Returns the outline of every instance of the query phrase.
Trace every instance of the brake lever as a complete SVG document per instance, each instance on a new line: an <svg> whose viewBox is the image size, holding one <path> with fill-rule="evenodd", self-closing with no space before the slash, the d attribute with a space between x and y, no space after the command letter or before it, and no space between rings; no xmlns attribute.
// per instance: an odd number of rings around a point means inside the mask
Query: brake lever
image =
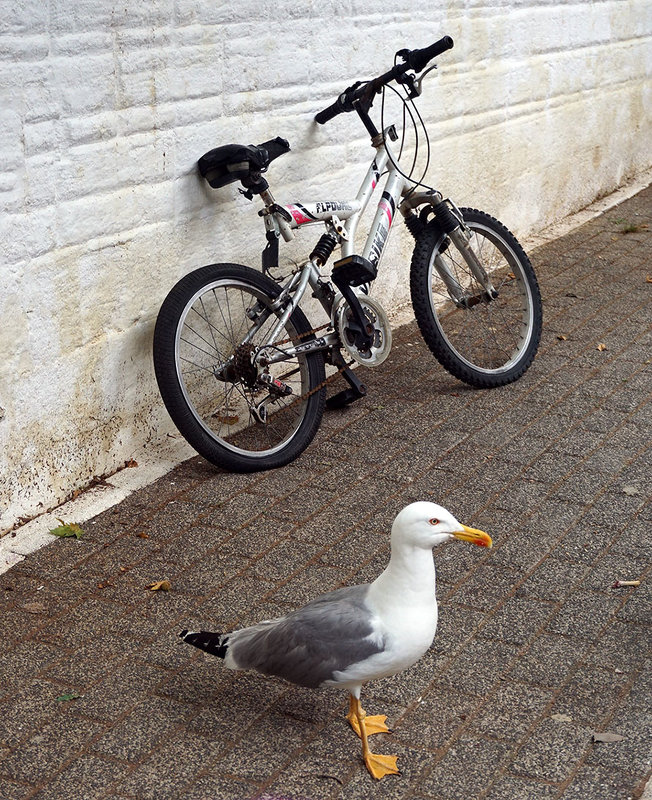
<svg viewBox="0 0 652 800"><path fill-rule="evenodd" d="M395 80L406 87L408 96L410 99L414 99L418 97L422 94L422 84L425 77L428 73L437 68L435 63L421 74L418 79L414 73L406 73Z"/></svg>
<svg viewBox="0 0 652 800"><path fill-rule="evenodd" d="M421 94L420 87L417 86L415 73L404 73L403 75L396 78L396 82L406 87L406 92L409 99L414 99Z"/></svg>
<svg viewBox="0 0 652 800"><path fill-rule="evenodd" d="M422 92L422 84L424 79L427 74L433 70L437 70L437 66L438 65L434 64L426 70L421 74L419 78L416 82L415 89L417 96L420 96Z"/></svg>

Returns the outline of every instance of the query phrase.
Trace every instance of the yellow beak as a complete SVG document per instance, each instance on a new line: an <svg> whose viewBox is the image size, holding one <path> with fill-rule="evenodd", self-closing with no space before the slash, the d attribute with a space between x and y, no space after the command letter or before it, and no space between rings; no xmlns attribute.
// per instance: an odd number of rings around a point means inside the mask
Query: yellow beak
<svg viewBox="0 0 652 800"><path fill-rule="evenodd" d="M487 533L481 530L472 528L462 525L462 530L454 532L454 536L462 540L470 542L479 546L491 548L492 546L492 539Z"/></svg>

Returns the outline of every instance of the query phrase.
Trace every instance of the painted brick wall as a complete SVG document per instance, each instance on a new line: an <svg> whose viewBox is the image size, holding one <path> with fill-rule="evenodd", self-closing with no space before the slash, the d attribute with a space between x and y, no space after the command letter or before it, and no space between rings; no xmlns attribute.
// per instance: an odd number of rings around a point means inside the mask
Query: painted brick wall
<svg viewBox="0 0 652 800"><path fill-rule="evenodd" d="M108 0L2 0L0 7L0 411L0 530L55 503L93 476L116 469L144 443L164 436L171 428L156 394L150 355L152 331L157 309L168 289L185 272L212 261L229 260L258 265L264 235L254 209L231 186L215 192L199 181L194 164L203 151L223 143L260 141L278 134L289 139L294 150L271 167L271 188L282 201L352 197L371 153L363 130L352 114L318 129L311 117L354 79L374 76L389 66L397 48L425 46L446 33L454 36L456 48L439 59L440 71L427 84L421 104L434 147L429 180L459 203L487 209L522 235L536 231L610 191L650 165L651 71L652 5L645 0L550 2L487 0L452 0L439 4L353 0L296 3L246 0L236 3L165 0L126 4ZM397 230L375 291L390 311L406 304L409 236ZM310 251L311 234L289 248L293 258Z"/></svg>

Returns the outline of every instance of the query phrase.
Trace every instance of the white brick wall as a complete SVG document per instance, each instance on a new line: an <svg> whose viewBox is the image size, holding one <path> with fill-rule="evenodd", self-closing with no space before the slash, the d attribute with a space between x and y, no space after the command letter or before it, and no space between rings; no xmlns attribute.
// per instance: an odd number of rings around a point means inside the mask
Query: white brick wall
<svg viewBox="0 0 652 800"><path fill-rule="evenodd" d="M311 117L354 79L373 76L389 66L397 48L425 46L446 33L454 36L456 48L439 59L440 71L427 85L420 107L427 120L434 149L429 179L460 204L484 207L522 235L536 231L617 187L652 163L650 93L652 5L645 0L564 3L492 0L455 0L442 4L361 0L311 2L245 0L237 3L159 0L131 4L101 0L0 0L0 407L0 530L57 502L95 475L115 470L146 441L163 436L171 429L155 390L150 354L153 325L159 303L180 275L205 263L227 259L258 266L264 238L255 210L230 187L214 192L198 180L195 164L201 153L224 142L257 142L279 134L289 139L294 150L270 169L271 187L281 201L353 195L370 155L366 134L352 114L317 129ZM375 291L390 310L406 302L410 237L401 229L395 235ZM312 233L288 251L298 257L312 249Z"/></svg>

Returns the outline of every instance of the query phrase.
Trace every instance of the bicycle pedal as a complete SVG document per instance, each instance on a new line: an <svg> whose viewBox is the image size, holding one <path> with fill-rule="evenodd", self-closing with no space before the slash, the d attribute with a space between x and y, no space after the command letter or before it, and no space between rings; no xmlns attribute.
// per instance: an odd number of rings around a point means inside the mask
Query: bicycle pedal
<svg viewBox="0 0 652 800"><path fill-rule="evenodd" d="M326 404L326 408L329 410L334 410L341 409L347 406L366 395L366 393L361 393L355 389L351 388L347 388L327 399Z"/></svg>
<svg viewBox="0 0 652 800"><path fill-rule="evenodd" d="M370 261L359 255L352 255L341 259L334 263L331 277L334 284L340 288L344 285L349 286L358 286L373 281L377 276L377 269Z"/></svg>

